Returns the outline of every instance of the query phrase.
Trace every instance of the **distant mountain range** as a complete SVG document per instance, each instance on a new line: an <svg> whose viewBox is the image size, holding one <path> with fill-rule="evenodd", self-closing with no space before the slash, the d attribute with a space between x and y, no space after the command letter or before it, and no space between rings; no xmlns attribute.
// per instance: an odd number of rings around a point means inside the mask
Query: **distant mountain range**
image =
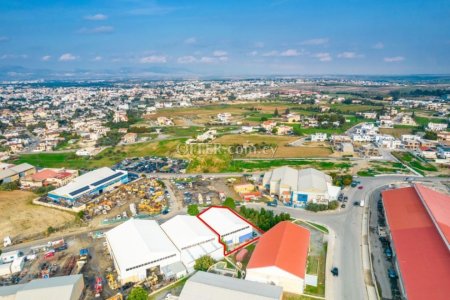
<svg viewBox="0 0 450 300"><path fill-rule="evenodd" d="M318 79L341 80L361 80L385 82L412 83L450 83L450 74L423 74L401 75L338 75L340 74L308 75L303 74L282 76L260 75L256 74L229 76L216 76L212 74L197 74L188 69L159 66L144 68L127 67L116 69L94 70L83 69L65 70L37 69L33 69L20 66L0 66L0 81L16 81L39 80L60 80L64 81L79 80L125 80L130 79L153 80L186 79L238 79L261 78L299 78Z"/></svg>

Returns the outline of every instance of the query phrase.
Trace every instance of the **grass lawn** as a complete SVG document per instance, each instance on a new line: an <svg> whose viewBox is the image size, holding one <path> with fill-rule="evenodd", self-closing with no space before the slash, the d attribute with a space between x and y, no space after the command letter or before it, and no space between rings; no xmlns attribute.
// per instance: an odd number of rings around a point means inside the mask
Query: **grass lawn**
<svg viewBox="0 0 450 300"><path fill-rule="evenodd" d="M394 128L380 128L380 133L384 134L388 134L393 136L400 139L401 135L408 134L412 134L413 130L417 127L405 126L394 126Z"/></svg>
<svg viewBox="0 0 450 300"><path fill-rule="evenodd" d="M425 117L415 116L414 118L415 122L419 125L427 126L429 122L438 123L447 123L447 121L446 119L434 118L429 118Z"/></svg>
<svg viewBox="0 0 450 300"><path fill-rule="evenodd" d="M64 167L74 169L84 169L89 168L90 164L90 160L86 158L82 157L76 156L74 152L68 153L46 153L26 154L20 155L18 159L13 161L16 164L25 163L25 162L38 167L44 167L57 168Z"/></svg>
<svg viewBox="0 0 450 300"><path fill-rule="evenodd" d="M409 174L410 170L408 169L402 164L398 162L376 161L370 161L370 167L366 169L358 171L357 175L360 176L369 177L381 174Z"/></svg>
<svg viewBox="0 0 450 300"><path fill-rule="evenodd" d="M309 297L305 295L298 295L290 293L285 292L284 294L283 292L283 300L317 300L317 298Z"/></svg>
<svg viewBox="0 0 450 300"><path fill-rule="evenodd" d="M189 277L186 277L182 279L172 285L165 288L161 290L156 293L149 296L148 300L153 300L164 299L167 294L170 293L173 295L177 295L178 296L181 292L181 291Z"/></svg>
<svg viewBox="0 0 450 300"><path fill-rule="evenodd" d="M310 274L318 274L318 283L316 287L308 285L306 285L304 292L305 294L309 294L323 297L325 294L325 280L326 264L327 244L324 244L321 252L319 256L315 256L311 255L308 256L308 260L307 273Z"/></svg>
<svg viewBox="0 0 450 300"><path fill-rule="evenodd" d="M328 234L329 232L327 228L325 226L318 224L310 222L305 222L308 224L314 227L320 231L322 231L324 233Z"/></svg>
<svg viewBox="0 0 450 300"><path fill-rule="evenodd" d="M328 161L306 160L273 159L275 160L233 160L227 168L222 172L240 172L245 171L264 170L269 169L274 167L287 166L294 166L313 167L322 170L328 170L339 169L348 170L353 164L346 162L341 162L337 163Z"/></svg>

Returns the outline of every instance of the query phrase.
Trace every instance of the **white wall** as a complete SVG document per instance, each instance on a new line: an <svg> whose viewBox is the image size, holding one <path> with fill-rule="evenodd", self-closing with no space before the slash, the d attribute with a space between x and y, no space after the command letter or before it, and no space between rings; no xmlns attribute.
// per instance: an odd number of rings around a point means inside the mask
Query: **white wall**
<svg viewBox="0 0 450 300"><path fill-rule="evenodd" d="M255 268L251 269L247 269L245 279L247 280L265 283L270 284L274 284L278 286L282 287L284 292L289 292L297 294L302 294L304 289L304 280L277 267L271 266L272 267Z"/></svg>

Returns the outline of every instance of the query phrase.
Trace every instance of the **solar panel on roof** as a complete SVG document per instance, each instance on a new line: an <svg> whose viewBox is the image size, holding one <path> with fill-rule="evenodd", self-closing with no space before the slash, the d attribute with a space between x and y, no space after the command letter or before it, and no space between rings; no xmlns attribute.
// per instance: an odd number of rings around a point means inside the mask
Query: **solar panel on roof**
<svg viewBox="0 0 450 300"><path fill-rule="evenodd" d="M71 196L74 196L83 192L87 190L89 190L89 186L85 186L81 188L74 191L68 194Z"/></svg>
<svg viewBox="0 0 450 300"><path fill-rule="evenodd" d="M110 180L120 176L124 174L125 173L119 172L117 173L116 173L101 180L97 181L92 184L93 186L97 186Z"/></svg>

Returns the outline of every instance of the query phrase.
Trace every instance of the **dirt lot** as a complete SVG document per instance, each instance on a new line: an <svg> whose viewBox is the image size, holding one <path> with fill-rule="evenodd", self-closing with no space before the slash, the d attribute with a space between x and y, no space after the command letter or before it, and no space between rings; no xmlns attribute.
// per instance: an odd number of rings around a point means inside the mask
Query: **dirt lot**
<svg viewBox="0 0 450 300"><path fill-rule="evenodd" d="M31 204L32 199L33 199L37 196L31 192L19 191L0 191L0 238L9 235L14 238L20 234L20 237L24 237L40 233L46 231L49 226L57 228L74 220L74 216L69 213L49 208Z"/></svg>

